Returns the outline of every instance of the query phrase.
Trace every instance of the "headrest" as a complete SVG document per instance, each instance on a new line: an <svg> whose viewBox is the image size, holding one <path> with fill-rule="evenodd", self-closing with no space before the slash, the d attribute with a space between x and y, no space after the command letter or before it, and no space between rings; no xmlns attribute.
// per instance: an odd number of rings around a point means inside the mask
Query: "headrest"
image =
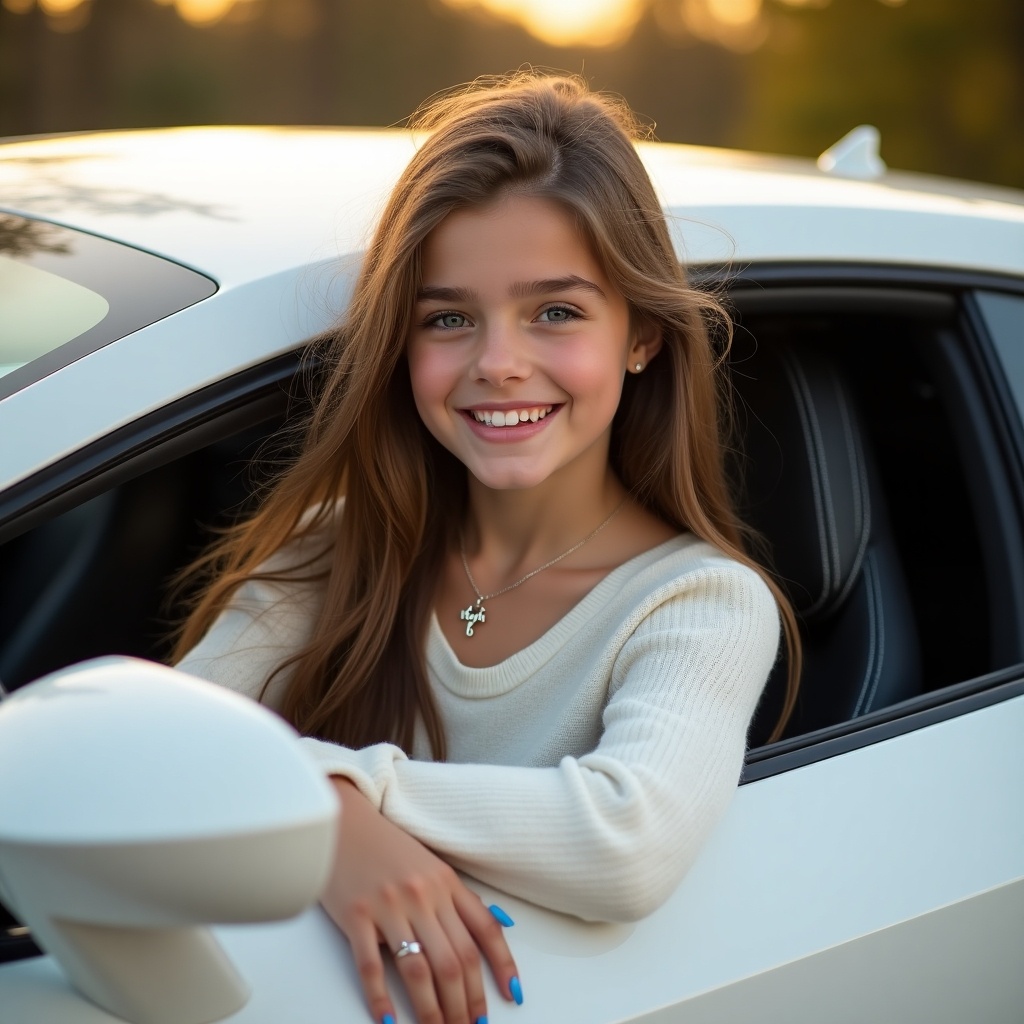
<svg viewBox="0 0 1024 1024"><path fill-rule="evenodd" d="M828 617L841 607L858 576L870 533L871 511L865 456L853 401L828 357L806 346L761 346L752 356L733 363L732 378L736 393L736 423L741 439L741 455L737 461L741 496L740 509L746 521L769 543L771 566L786 587L796 612L808 623Z"/></svg>

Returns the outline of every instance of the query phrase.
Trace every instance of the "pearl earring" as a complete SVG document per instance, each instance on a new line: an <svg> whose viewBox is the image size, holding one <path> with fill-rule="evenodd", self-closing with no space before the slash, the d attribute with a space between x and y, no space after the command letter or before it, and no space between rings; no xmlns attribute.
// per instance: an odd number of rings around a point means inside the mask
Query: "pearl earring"
<svg viewBox="0 0 1024 1024"><path fill-rule="evenodd" d="M635 372L639 373L640 372L641 372L643 368L643 364L641 362L637 362L635 365Z"/></svg>

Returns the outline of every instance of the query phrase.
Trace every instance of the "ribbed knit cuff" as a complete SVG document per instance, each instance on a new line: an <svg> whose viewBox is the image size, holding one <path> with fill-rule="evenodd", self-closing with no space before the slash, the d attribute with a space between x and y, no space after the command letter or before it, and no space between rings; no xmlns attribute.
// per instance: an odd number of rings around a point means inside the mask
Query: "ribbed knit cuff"
<svg viewBox="0 0 1024 1024"><path fill-rule="evenodd" d="M399 747L389 744L377 744L360 750L356 750L315 738L305 737L300 740L300 744L305 753L326 776L337 775L348 778L379 811L388 786L394 778L394 765L396 761L406 760L407 756Z"/></svg>

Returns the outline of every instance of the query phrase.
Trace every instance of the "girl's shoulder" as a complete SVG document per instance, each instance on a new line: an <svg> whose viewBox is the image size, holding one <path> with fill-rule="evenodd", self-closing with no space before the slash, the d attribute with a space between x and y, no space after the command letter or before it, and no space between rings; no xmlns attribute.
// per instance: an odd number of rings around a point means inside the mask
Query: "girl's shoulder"
<svg viewBox="0 0 1024 1024"><path fill-rule="evenodd" d="M775 599L762 574L754 567L736 559L691 532L678 534L623 564L608 580L609 613L637 626L663 606L672 605L666 612L675 619L681 607L686 609L688 620L694 616L705 619L741 619L751 615L759 619L768 617L777 629L778 610Z"/></svg>

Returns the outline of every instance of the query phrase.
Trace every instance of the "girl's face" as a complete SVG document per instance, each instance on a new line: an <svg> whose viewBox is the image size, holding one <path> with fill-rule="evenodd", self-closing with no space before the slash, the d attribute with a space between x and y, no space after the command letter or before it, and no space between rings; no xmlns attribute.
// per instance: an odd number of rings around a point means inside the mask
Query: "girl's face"
<svg viewBox="0 0 1024 1024"><path fill-rule="evenodd" d="M601 480L606 470L612 418L618 406L624 374L637 362L646 364L658 346L657 340L640 341L632 335L627 301L611 284L567 213L551 200L510 196L487 205L452 213L428 236L423 249L423 286L417 298L407 349L413 394L419 415L434 437L458 458L483 485L495 489L530 488L560 474L578 481L578 473L563 470L591 466Z"/></svg>

